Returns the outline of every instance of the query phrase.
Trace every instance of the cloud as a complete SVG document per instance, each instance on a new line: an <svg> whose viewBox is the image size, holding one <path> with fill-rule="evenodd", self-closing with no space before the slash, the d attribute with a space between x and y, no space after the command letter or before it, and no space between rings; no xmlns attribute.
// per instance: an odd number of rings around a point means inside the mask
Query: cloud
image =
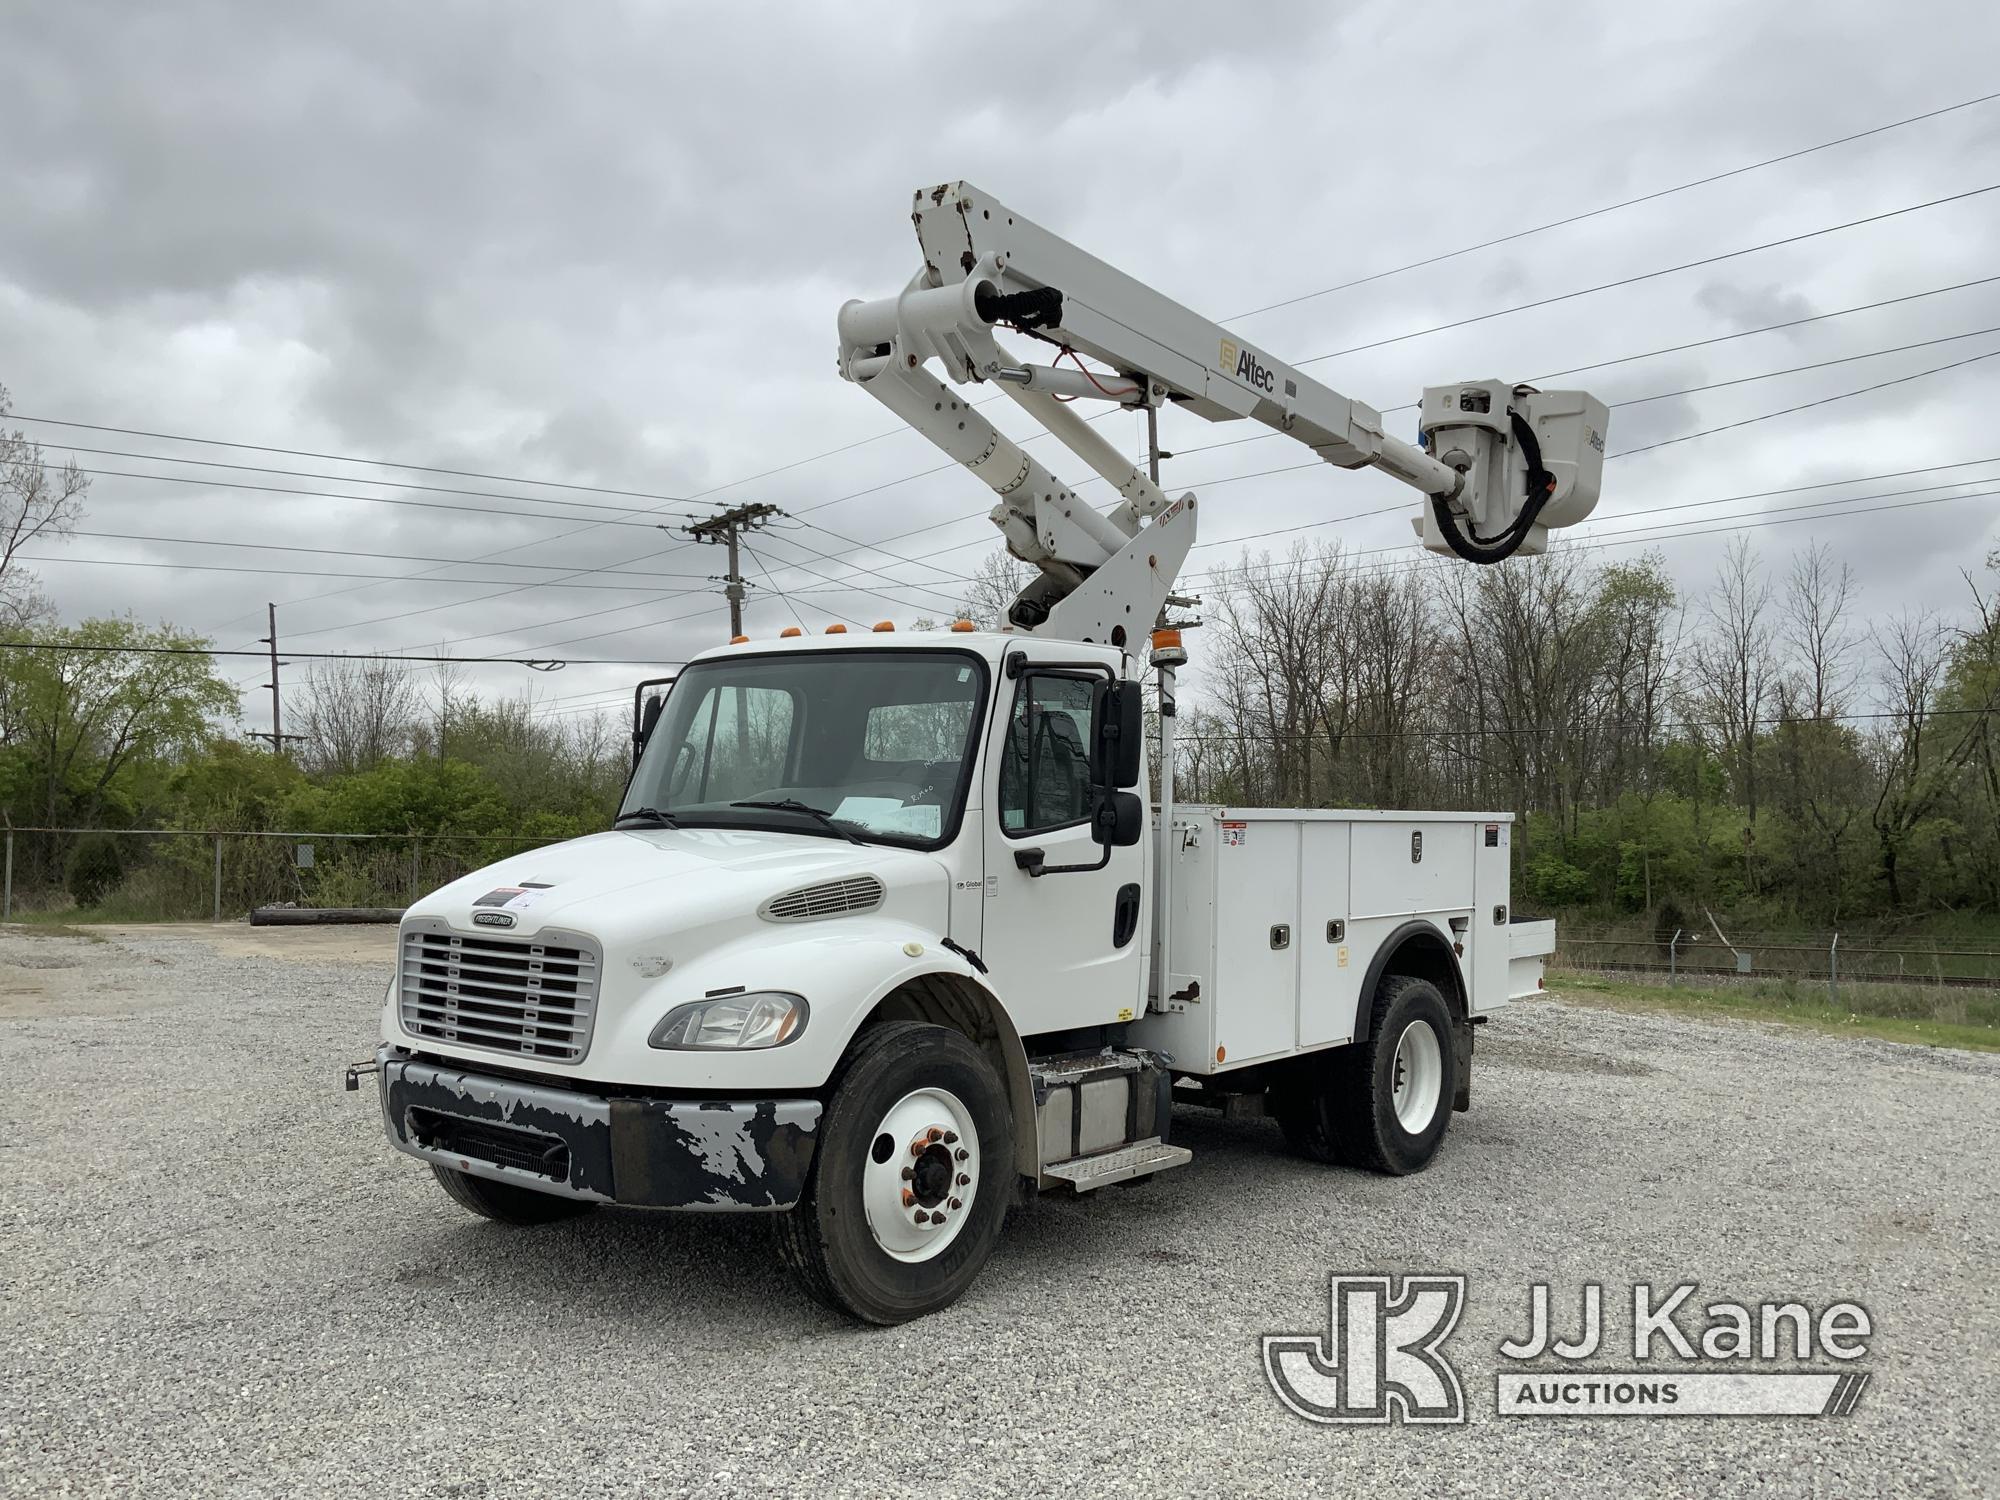
<svg viewBox="0 0 2000 1500"><path fill-rule="evenodd" d="M328 649L385 649L457 639L460 650L673 660L721 638L714 556L653 527L687 505L767 499L802 518L757 544L774 577L751 597L750 628L938 613L992 545L986 489L955 470L832 369L838 305L900 287L918 258L906 215L913 188L961 176L1188 305L1221 319L1986 91L1973 62L2000 41L1989 7L1941 5L1930 29L1959 37L1960 77L1919 51L1873 45L1874 12L1854 0L1805 12L1710 5L1521 21L1458 44L1405 4L1034 6L941 15L888 6L501 9L463 3L290 7L203 0L164 9L44 0L15 8L0 65L0 373L24 413L646 492L671 499L602 496L36 427L54 453L70 442L160 455L90 462L134 472L204 473L161 461L195 454L376 483L208 472L216 488L107 476L91 493L94 530L393 554L387 561L83 538L37 567L67 614L132 608L247 644L276 597L285 629ZM2000 106L1975 109L1245 319L1243 336L1286 358L1394 339L1310 373L1374 406L1393 409L1442 379L1533 376L1987 275L1996 223L1984 199L1412 339L1404 335L1977 185L1971 167L2000 130ZM1855 413L1835 405L1637 458L1608 474L1607 512L1977 455L1995 378L1975 368ZM2000 323L1990 288L1564 378L1616 397L1655 394ZM1203 536L1251 535L1391 503L1393 483L1322 467L1215 486ZM1874 363L1655 401L1614 417L1613 447L1739 419L1870 378ZM1985 545L1976 504L1960 521L1899 532L1893 587L1919 598ZM432 483L613 507L480 501L458 512L229 489L224 481L446 500L397 483ZM1193 484L1302 462L1276 437L1175 462ZM304 570L294 577L97 567L74 559L110 556ZM1169 413L1164 438L1177 450L1254 434ZM1357 548L1407 543L1399 514L1343 526ZM827 591L848 542L874 543L854 592ZM569 668L562 692L615 687L630 671ZM652 595L603 592L632 571L679 572ZM402 583L312 577L332 568L412 574ZM1131 449L1137 428L1116 416L1104 428Z"/></svg>

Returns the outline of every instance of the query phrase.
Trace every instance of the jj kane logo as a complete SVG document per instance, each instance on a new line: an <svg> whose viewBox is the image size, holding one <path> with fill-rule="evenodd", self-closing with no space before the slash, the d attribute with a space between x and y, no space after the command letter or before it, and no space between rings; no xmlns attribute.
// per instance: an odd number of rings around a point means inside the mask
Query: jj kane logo
<svg viewBox="0 0 2000 1500"><path fill-rule="evenodd" d="M1220 345L1219 367L1239 380L1263 391L1270 392L1275 389L1275 378L1271 369L1263 365L1252 351L1224 338Z"/></svg>
<svg viewBox="0 0 2000 1500"><path fill-rule="evenodd" d="M1581 1289L1573 1338L1557 1332L1547 1283L1530 1286L1528 1330L1499 1344L1500 1366L1495 1377L1495 1412L1502 1416L1844 1416L1855 1410L1871 1377L1850 1365L1866 1355L1874 1325L1865 1307L1837 1301L1816 1312L1799 1300L1746 1304L1722 1299L1697 1307L1693 1282L1659 1289L1645 1282L1630 1288L1629 1367L1609 1370L1580 1364L1611 1348L1603 1287L1589 1282ZM1330 1320L1325 1334L1266 1335L1262 1341L1264 1372L1282 1404L1315 1424L1464 1423L1467 1411L1458 1371L1441 1350L1464 1311L1467 1279L1459 1275L1345 1276L1330 1277ZM1659 1360L1707 1363L1708 1369L1653 1363ZM1800 1362L1835 1361L1834 1368L1800 1369Z"/></svg>
<svg viewBox="0 0 2000 1500"><path fill-rule="evenodd" d="M1399 1289L1388 1276L1331 1276L1331 1317L1328 1335L1273 1335L1263 1338L1264 1369L1280 1400L1296 1414L1316 1423L1462 1423L1465 1416L1464 1399L1457 1372L1438 1350L1457 1323L1464 1301L1466 1282L1464 1276L1405 1276Z"/></svg>

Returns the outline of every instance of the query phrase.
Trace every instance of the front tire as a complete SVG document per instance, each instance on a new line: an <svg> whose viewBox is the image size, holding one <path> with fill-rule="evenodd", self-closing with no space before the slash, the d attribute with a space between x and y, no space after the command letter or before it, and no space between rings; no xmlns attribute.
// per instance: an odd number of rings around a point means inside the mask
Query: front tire
<svg viewBox="0 0 2000 1500"><path fill-rule="evenodd" d="M1393 974L1381 980L1372 1009L1370 1030L1366 1041L1300 1061L1300 1074L1278 1093L1275 1112L1292 1148L1311 1159L1360 1167L1390 1175L1406 1175L1424 1169L1434 1157L1445 1135L1458 1082L1450 1011L1435 985L1423 979Z"/></svg>
<svg viewBox="0 0 2000 1500"><path fill-rule="evenodd" d="M824 1114L808 1182L797 1207L776 1221L781 1254L812 1298L861 1321L889 1326L941 1309L957 1299L974 1280L997 1242L1015 1179L1013 1125L1004 1086L986 1056L963 1035L948 1028L901 1021L872 1026L850 1048Z"/></svg>
<svg viewBox="0 0 2000 1500"><path fill-rule="evenodd" d="M546 1193L484 1178L433 1163L432 1169L440 1185L453 1200L471 1212L490 1221L513 1226L526 1226L557 1222L579 1216L595 1208L595 1202Z"/></svg>

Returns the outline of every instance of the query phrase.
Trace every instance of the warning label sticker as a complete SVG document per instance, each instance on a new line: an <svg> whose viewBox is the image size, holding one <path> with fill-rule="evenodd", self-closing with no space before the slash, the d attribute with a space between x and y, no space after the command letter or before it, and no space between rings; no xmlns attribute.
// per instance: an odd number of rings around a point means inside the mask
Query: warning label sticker
<svg viewBox="0 0 2000 1500"><path fill-rule="evenodd" d="M1247 822L1225 820L1220 823L1221 841L1226 848L1247 845Z"/></svg>

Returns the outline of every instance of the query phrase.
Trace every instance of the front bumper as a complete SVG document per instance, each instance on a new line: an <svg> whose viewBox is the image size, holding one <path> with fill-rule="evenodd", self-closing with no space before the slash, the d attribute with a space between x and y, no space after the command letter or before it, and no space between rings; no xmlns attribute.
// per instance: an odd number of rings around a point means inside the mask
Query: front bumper
<svg viewBox="0 0 2000 1500"><path fill-rule="evenodd" d="M715 1211L786 1210L798 1202L810 1166L822 1105L813 1099L733 1100L671 1100L600 1095L447 1068L406 1056L387 1046L378 1049L380 1094L387 1135L397 1149L437 1165L555 1195L635 1206Z"/></svg>

